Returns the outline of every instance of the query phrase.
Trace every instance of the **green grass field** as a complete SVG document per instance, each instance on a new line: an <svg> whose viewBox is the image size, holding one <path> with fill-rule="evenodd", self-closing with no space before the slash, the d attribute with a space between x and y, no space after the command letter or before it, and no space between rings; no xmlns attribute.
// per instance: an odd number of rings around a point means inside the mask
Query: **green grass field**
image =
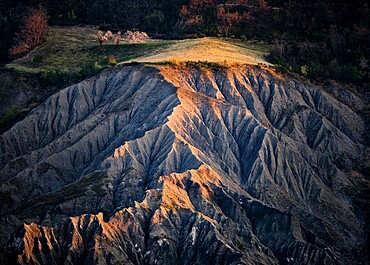
<svg viewBox="0 0 370 265"><path fill-rule="evenodd" d="M163 48L169 46L175 42L156 40L150 40L145 43L134 44L124 43L117 45L110 43L106 43L102 46L99 46L99 42L96 35L98 28L88 27L51 27L45 42L34 50L20 58L7 65L8 68L12 68L24 72L36 73L44 71L79 72L85 66L94 63L99 63L106 56L113 55L116 59L118 63L133 60L138 57L140 57L157 52Z"/></svg>
<svg viewBox="0 0 370 265"><path fill-rule="evenodd" d="M107 56L113 55L118 63L135 61L144 62L157 62L171 59L199 61L200 60L214 62L228 60L249 64L267 63L263 58L269 51L269 46L265 44L251 41L229 40L212 38L194 39L175 41L149 39L146 43L133 44L121 42L118 46L112 43L105 43L100 47L96 34L98 30L96 27L88 27L74 26L72 27L51 27L45 42L40 46L22 57L15 60L6 66L21 72L34 73L38 73L54 71L65 73L82 73L83 78L84 68L94 66L97 71L106 67L106 64L102 63Z"/></svg>

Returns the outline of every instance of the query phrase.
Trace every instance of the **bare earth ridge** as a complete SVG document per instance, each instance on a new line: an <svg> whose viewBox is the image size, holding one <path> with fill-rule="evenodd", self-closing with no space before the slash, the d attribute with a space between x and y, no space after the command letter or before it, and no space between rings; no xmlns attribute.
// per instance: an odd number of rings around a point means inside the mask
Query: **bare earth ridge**
<svg viewBox="0 0 370 265"><path fill-rule="evenodd" d="M41 264L361 264L366 238L364 217L348 195L355 187L351 178L362 176L352 168L363 159L363 121L353 110L316 86L298 79L277 76L273 73L253 66L234 67L223 70L137 66L119 66L56 93L0 137L0 243L1 249L0 264ZM352 94L352 102L364 103Z"/></svg>

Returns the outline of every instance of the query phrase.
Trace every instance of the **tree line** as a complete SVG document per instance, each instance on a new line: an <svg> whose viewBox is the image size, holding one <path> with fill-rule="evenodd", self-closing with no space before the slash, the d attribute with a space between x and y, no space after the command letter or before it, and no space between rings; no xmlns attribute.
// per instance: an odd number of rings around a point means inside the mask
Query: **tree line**
<svg viewBox="0 0 370 265"><path fill-rule="evenodd" d="M148 32L151 37L168 38L178 38L212 36L225 36L246 39L253 39L262 40L275 45L270 59L296 72L302 72L312 77L319 76L339 78L349 76L354 81L368 78L370 47L369 18L369 4L363 0L310 0L225 0L74 0L59 1L49 0L0 0L0 54L2 62L9 58L9 51L14 41L15 33L24 29L24 18L30 12L30 8L46 10L49 25L62 25L91 24L100 26L101 30L128 30Z"/></svg>

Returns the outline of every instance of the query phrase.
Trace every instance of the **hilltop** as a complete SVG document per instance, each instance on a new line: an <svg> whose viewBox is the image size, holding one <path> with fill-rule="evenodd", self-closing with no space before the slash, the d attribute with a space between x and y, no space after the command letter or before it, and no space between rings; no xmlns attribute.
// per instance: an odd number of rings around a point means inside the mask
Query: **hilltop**
<svg viewBox="0 0 370 265"><path fill-rule="evenodd" d="M125 63L134 61L147 63L156 62L161 62L170 60L181 61L197 61L224 62L256 65L257 64L270 64L263 58L269 53L269 45L258 42L216 38L209 38L189 39L174 41L154 39L149 39L142 43L135 44L122 42L118 45L111 43L106 43L100 47L96 34L98 30L96 27L51 27L50 31L45 42L39 47L20 58L7 65L8 68L14 68L21 71L32 72L53 71L51 70L77 72L93 62L99 64L104 56L113 55L116 59L118 63Z"/></svg>
<svg viewBox="0 0 370 265"><path fill-rule="evenodd" d="M51 27L44 43L40 46L23 56L7 64L0 74L0 80L3 85L0 89L0 132L7 128L31 109L57 90L95 75L109 67L107 57L113 56L118 64L137 62L150 64L171 63L185 61L200 61L204 64L210 62L225 65L237 63L242 64L270 64L263 58L268 54L270 46L261 42L214 38L208 38L177 40L171 40L149 39L142 43L128 43L122 42L118 45L109 42L100 47L97 35L98 28L91 26L56 26Z"/></svg>
<svg viewBox="0 0 370 265"><path fill-rule="evenodd" d="M255 65L259 64L272 65L266 61L264 57L268 54L268 46L265 44L222 39L216 38L206 38L180 40L167 47L160 51L148 56L143 56L135 59L135 61L142 62L157 62L174 60L175 61L205 61L218 63L227 62L231 64L235 63Z"/></svg>

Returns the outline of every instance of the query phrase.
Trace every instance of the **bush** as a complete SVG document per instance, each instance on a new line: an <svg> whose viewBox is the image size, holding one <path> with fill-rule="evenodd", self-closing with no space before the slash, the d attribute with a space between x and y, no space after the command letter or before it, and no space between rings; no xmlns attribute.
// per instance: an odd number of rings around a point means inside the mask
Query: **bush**
<svg viewBox="0 0 370 265"><path fill-rule="evenodd" d="M46 71L41 73L41 80L44 85L49 85L53 86L59 84L64 84L67 80L68 82L68 76L65 75L67 74L59 70L53 70L51 71Z"/></svg>
<svg viewBox="0 0 370 265"><path fill-rule="evenodd" d="M310 68L306 65L304 65L300 67L300 70L301 74L307 77L309 69Z"/></svg>
<svg viewBox="0 0 370 265"><path fill-rule="evenodd" d="M81 75L80 73L70 72L66 72L58 70L53 70L51 71L46 71L41 73L40 80L43 85L47 87L54 86L62 87L67 85L70 84L75 83L81 80Z"/></svg>
<svg viewBox="0 0 370 265"><path fill-rule="evenodd" d="M98 62L99 65L102 66L107 66L110 62L107 56L103 56Z"/></svg>
<svg viewBox="0 0 370 265"><path fill-rule="evenodd" d="M205 68L209 68L218 71L226 69L230 67L230 65L225 61L220 63L218 62L200 61L195 62L193 61L187 61L186 64L187 67L193 67L198 69Z"/></svg>
<svg viewBox="0 0 370 265"><path fill-rule="evenodd" d="M103 69L107 67L99 66L97 62L88 62L83 64L79 72L67 72L59 70L55 70L47 71L42 72L39 79L42 85L46 87L55 86L61 87L78 82L82 80L95 75L99 73Z"/></svg>
<svg viewBox="0 0 370 265"><path fill-rule="evenodd" d="M39 54L37 55L36 55L32 58L32 62L38 65L43 61L43 56Z"/></svg>
<svg viewBox="0 0 370 265"><path fill-rule="evenodd" d="M164 61L163 64L168 65L179 68L193 68L198 69L207 68L212 69L216 71L221 71L231 67L232 65L229 64L226 60L222 62L218 62L200 61L182 61L175 59Z"/></svg>
<svg viewBox="0 0 370 265"><path fill-rule="evenodd" d="M171 59L169 60L164 62L164 64L169 65L180 68L182 68L186 67L186 66L185 62L181 61L177 59Z"/></svg>
<svg viewBox="0 0 370 265"><path fill-rule="evenodd" d="M112 55L109 55L108 59L109 61L109 65L116 66L114 65L118 65L117 64L116 58Z"/></svg>
<svg viewBox="0 0 370 265"><path fill-rule="evenodd" d="M21 111L20 110L18 106L13 105L8 109L6 110L4 114L0 117L0 128L4 128L9 126L10 124L11 123L19 116Z"/></svg>
<svg viewBox="0 0 370 265"><path fill-rule="evenodd" d="M95 63L91 62L89 62L84 64L79 72L79 75L83 77L87 77L90 76L97 74L100 70L101 68L97 65L96 61Z"/></svg>

